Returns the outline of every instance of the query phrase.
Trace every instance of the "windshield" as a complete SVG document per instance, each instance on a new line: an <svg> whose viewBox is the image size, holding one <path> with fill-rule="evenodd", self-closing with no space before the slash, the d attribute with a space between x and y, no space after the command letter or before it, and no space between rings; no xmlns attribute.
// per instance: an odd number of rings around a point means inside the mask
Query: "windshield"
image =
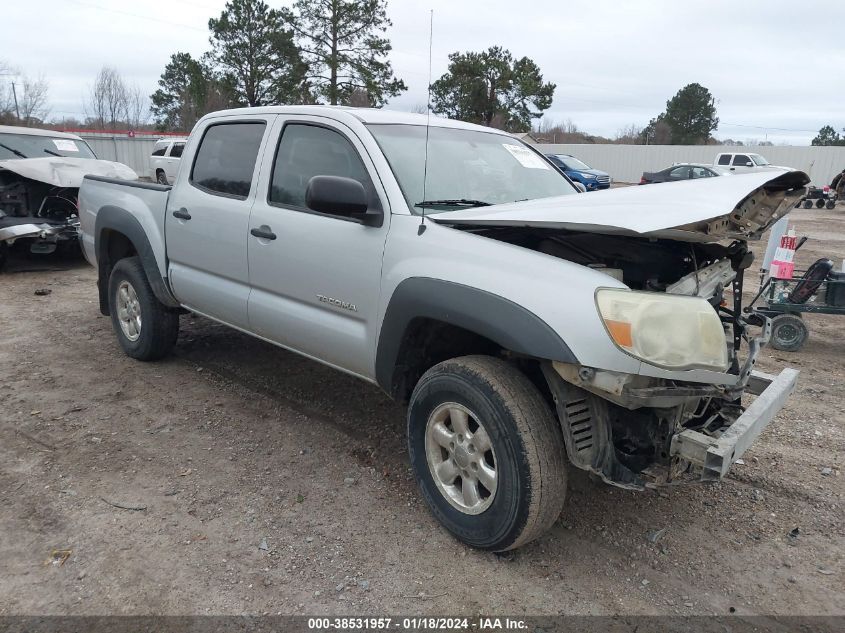
<svg viewBox="0 0 845 633"><path fill-rule="evenodd" d="M426 126L401 124L372 124L368 126L388 161L412 212L421 213L419 203L432 200L432 205L423 205L426 214L447 210L456 206L477 206L572 194L577 192L566 178L556 170L543 158L518 140L501 134L462 129L429 127L427 176L424 188Z"/></svg>
<svg viewBox="0 0 845 633"><path fill-rule="evenodd" d="M585 163L574 157L565 155L556 155L557 158L564 164L566 169L574 171L585 170L590 170L591 168Z"/></svg>
<svg viewBox="0 0 845 633"><path fill-rule="evenodd" d="M750 157L754 163L758 166L765 166L771 164L764 158L758 154L751 154Z"/></svg>
<svg viewBox="0 0 845 633"><path fill-rule="evenodd" d="M76 158L95 159L96 157L85 141L63 138L54 138L47 136L7 133L0 133L0 160L30 158L42 158L50 156L72 157Z"/></svg>

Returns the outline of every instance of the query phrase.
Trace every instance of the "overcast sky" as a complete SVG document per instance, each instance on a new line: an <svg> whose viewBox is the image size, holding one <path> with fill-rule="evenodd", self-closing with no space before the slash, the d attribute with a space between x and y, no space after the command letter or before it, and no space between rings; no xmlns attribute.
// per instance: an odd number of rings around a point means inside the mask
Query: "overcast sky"
<svg viewBox="0 0 845 633"><path fill-rule="evenodd" d="M389 103L388 108L408 110L427 101L429 9L434 9L433 78L446 71L450 51L478 51L497 44L537 62L547 80L558 84L553 105L544 117L561 122L570 119L582 130L611 137L628 124L644 125L664 108L666 100L687 83L700 82L715 95L720 122L718 138L770 140L776 143L807 144L823 124L845 128L845 15L836 0L712 0L693 2L670 0L585 0L581 2L492 0L390 0L387 11L394 24L388 33L394 48L391 58L397 76L404 79L410 90ZM171 54L180 50L198 56L208 49L207 20L221 11L225 0L4 0L0 58L32 76L42 75L49 81L52 118L84 116L83 101L101 65L112 65L149 95ZM292 1L267 0L272 7Z"/></svg>

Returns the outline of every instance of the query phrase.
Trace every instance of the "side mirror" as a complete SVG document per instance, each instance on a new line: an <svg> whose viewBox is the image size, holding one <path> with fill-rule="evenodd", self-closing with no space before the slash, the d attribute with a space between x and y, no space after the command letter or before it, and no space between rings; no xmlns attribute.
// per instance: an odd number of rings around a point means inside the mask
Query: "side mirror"
<svg viewBox="0 0 845 633"><path fill-rule="evenodd" d="M308 208L317 212L354 219L368 226L381 226L383 222L383 212L379 209L368 210L367 194L363 186L359 181L350 178L335 176L319 175L311 178L308 183L305 194L305 201Z"/></svg>
<svg viewBox="0 0 845 633"><path fill-rule="evenodd" d="M574 186L578 189L580 193L586 193L587 191L586 186L582 183L578 181L573 181Z"/></svg>
<svg viewBox="0 0 845 633"><path fill-rule="evenodd" d="M751 161L747 161L749 162L746 162L746 166L749 167L753 167L754 165L755 164Z"/></svg>

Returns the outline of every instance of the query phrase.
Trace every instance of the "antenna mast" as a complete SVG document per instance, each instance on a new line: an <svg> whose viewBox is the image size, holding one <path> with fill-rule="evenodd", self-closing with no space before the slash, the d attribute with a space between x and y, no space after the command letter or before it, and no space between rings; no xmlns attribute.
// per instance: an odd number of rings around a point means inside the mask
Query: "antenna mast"
<svg viewBox="0 0 845 633"><path fill-rule="evenodd" d="M429 68L427 98L425 147L424 162L423 197L423 201L427 200L426 195L427 169L431 105L432 52L433 32L433 9L430 9L430 16L429 58ZM418 235L422 235L426 229L424 221L425 217L425 206L421 206L421 222L418 231Z"/></svg>

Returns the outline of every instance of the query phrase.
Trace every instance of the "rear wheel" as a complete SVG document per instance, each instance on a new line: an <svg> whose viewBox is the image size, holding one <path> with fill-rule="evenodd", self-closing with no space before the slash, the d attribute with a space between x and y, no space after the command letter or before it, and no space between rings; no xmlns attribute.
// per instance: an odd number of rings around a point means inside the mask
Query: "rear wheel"
<svg viewBox="0 0 845 633"><path fill-rule="evenodd" d="M806 209L811 209L813 205L813 201L808 199L803 202L803 207Z"/></svg>
<svg viewBox="0 0 845 633"><path fill-rule="evenodd" d="M825 204L826 209L830 210L835 208L835 201L833 200L827 200Z"/></svg>
<svg viewBox="0 0 845 633"><path fill-rule="evenodd" d="M169 353L177 340L180 315L161 304L154 294L138 257L132 257L119 260L111 274L109 284L109 305L112 323L119 342L125 353L135 359L146 361L159 359Z"/></svg>
<svg viewBox="0 0 845 633"><path fill-rule="evenodd" d="M799 314L781 314L774 317L772 323L772 329L770 343L773 348L783 351L797 351L801 349L807 341L809 334L808 328Z"/></svg>
<svg viewBox="0 0 845 633"><path fill-rule="evenodd" d="M542 396L524 374L502 360L485 356L469 356L445 361L427 371L414 389L408 411L408 436L410 460L424 498L435 517L457 538L474 547L497 551L514 549L542 535L559 516L565 499L567 475L562 434L558 423Z"/></svg>

